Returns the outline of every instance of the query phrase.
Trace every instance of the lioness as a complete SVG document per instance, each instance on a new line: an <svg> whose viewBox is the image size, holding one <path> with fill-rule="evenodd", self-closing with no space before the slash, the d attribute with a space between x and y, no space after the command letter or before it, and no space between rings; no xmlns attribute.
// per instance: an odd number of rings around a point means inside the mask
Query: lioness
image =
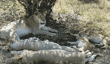
<svg viewBox="0 0 110 64"><path fill-rule="evenodd" d="M22 28L24 25L27 29L31 30L31 31L34 35L37 34L44 34L50 36L55 36L57 34L53 33L50 33L53 32L58 32L58 31L49 27L47 27L45 26L46 22L45 16L46 16L45 12L43 13L39 12L36 16L35 14L31 16L27 19L25 17L24 21L25 22L21 21L20 22L16 27L16 28L21 27L22 24ZM51 32L49 32L50 30Z"/></svg>
<svg viewBox="0 0 110 64"><path fill-rule="evenodd" d="M30 33L33 33L34 35L38 34L42 34L50 36L56 36L56 33L50 33L53 32L58 32L58 31L49 27L46 27L45 25L46 21L45 17L45 13L43 13L39 12L37 15L33 14L33 15L27 18L25 18L22 20L17 20L14 22L9 23L8 25L3 27L0 32L1 32L1 35L5 38L10 38L16 40L17 39L18 41L19 37L26 35ZM50 31L52 32L49 32Z"/></svg>

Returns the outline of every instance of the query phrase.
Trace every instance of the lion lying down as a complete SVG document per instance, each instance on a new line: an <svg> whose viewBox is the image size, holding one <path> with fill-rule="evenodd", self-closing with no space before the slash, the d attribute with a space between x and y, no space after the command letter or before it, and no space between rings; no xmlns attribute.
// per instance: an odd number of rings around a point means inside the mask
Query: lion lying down
<svg viewBox="0 0 110 64"><path fill-rule="evenodd" d="M45 25L46 21L45 17L45 13L39 13L36 15L34 15L30 16L27 20L26 18L22 20L17 20L14 22L9 23L8 25L3 27L0 32L1 32L1 36L5 38L10 38L16 40L16 39L19 40L19 35L20 37L26 35L30 33L33 33L34 35L38 34L42 34L50 36L56 36L57 31L58 33L58 31L49 27L46 27ZM52 32L56 32L56 33L50 33ZM51 32L49 32L50 30Z"/></svg>

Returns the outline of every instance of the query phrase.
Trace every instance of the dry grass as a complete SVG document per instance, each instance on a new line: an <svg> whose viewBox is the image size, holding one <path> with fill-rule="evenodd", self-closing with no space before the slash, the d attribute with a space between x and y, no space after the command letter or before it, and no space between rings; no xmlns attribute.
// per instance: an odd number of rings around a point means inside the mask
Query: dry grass
<svg viewBox="0 0 110 64"><path fill-rule="evenodd" d="M89 22L93 22L93 25L98 26L100 28L104 29L107 35L109 35L110 33L109 28L110 14L110 10L109 12L110 8L110 1L106 0L99 0L95 1L97 0L91 0L94 2L90 2L86 3L87 0L80 0L82 1L74 0L62 0L64 1L61 0L57 1L56 5L53 7L53 10L57 12L68 12L72 14L74 13L75 14L81 17L83 19L79 19L85 21L88 23Z"/></svg>
<svg viewBox="0 0 110 64"><path fill-rule="evenodd" d="M23 6L22 6L17 2L14 0L15 1L11 0L2 0L4 1L1 0L0 3L0 20L3 21L14 21L14 20L19 18L25 14ZM16 3L15 4L15 2L16 2ZM13 18L14 18L14 19L13 20Z"/></svg>
<svg viewBox="0 0 110 64"><path fill-rule="evenodd" d="M109 27L110 21L110 0L93 0L96 2L87 2L87 3L85 2L89 0L79 0L81 1L77 0L58 0L54 7L53 6L53 11L58 12L69 12L69 13L78 15L80 18L80 20L85 21L87 22L85 23L93 22L93 24L88 26L98 26L100 28L104 29L105 31L104 33L108 35L110 34L110 29L109 31L110 27L109 29L110 25ZM0 1L0 22L2 21L6 22L4 21L8 22L6 21L12 21L16 19L18 18L16 17L20 17L24 15L25 14L23 6L21 6L18 2L16 3L12 2L12 0L4 0L4 2L1 0ZM102 60L101 58L101 62L100 61L95 61L98 62L100 62L100 63L101 64L102 61L103 64L107 62L108 64L110 61L106 61L106 60L110 60L110 59L107 58L110 58L109 54L110 52L105 52L105 54L103 58Z"/></svg>

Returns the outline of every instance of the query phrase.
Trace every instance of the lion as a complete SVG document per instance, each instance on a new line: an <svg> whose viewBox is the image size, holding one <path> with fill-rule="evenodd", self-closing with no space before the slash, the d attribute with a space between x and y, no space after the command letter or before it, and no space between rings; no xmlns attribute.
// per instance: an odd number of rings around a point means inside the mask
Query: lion
<svg viewBox="0 0 110 64"><path fill-rule="evenodd" d="M38 34L42 34L50 36L56 36L56 34L57 32L58 34L58 31L49 27L45 26L46 22L45 16L47 15L45 13L47 12L40 12L36 15L34 14L27 19L25 18L24 20L24 25L23 24L23 23L20 23L17 27L16 25L16 28L20 26L20 24L22 25L29 29L30 31L31 29L31 31L34 35ZM53 32L55 32L55 33L50 33ZM51 32L49 32L50 30ZM21 22L22 22L22 21L21 20Z"/></svg>
<svg viewBox="0 0 110 64"><path fill-rule="evenodd" d="M17 20L14 22L9 23L8 25L3 27L0 32L1 32L1 35L5 38L10 38L15 40L17 38L18 41L19 38L18 37L23 37L21 36L28 35L30 33L35 34L33 35L40 34L41 34L49 36L54 36L58 35L56 33L58 33L58 31L49 27L45 26L46 23L45 14L46 16L45 12L40 12L36 14L34 14L32 15L27 18L24 18L20 20ZM53 31L54 33L52 33Z"/></svg>

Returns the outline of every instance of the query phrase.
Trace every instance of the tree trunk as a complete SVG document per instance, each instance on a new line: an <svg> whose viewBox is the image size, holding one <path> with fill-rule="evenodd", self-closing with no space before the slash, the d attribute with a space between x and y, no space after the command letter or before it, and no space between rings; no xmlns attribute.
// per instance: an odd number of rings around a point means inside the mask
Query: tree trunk
<svg viewBox="0 0 110 64"><path fill-rule="evenodd" d="M47 12L46 15L45 19L46 17L46 25L49 25L50 21L50 13L52 12L52 8L55 4L56 0L18 0L19 3L24 6L26 13L25 18L27 18L32 15L35 14L37 15L39 12Z"/></svg>

